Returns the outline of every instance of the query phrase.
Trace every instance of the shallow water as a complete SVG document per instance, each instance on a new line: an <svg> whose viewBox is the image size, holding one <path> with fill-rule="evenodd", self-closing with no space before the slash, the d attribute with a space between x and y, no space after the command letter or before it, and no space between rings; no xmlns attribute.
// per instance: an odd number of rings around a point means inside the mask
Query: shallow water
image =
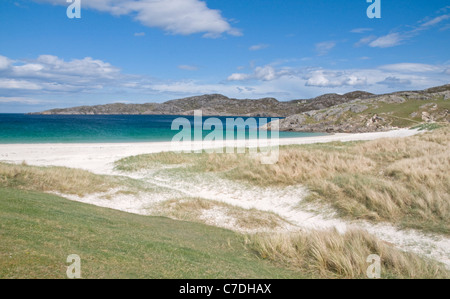
<svg viewBox="0 0 450 299"><path fill-rule="evenodd" d="M133 115L38 115L16 114L0 114L0 143L6 144L13 143L85 143L126 142L150 142L171 141L180 130L171 130L172 122L181 116ZM280 138L289 138L319 136L327 134L288 132L280 132ZM263 118L255 118L257 125L249 128L240 127L234 128L236 137L238 131L245 130L246 138L252 138L251 132L258 131L257 126L262 124ZM190 121L192 129L194 127L194 116L182 116ZM231 117L216 117L223 123L223 127L226 128L226 119ZM203 130L203 138L212 131ZM208 118L204 117L203 122Z"/></svg>

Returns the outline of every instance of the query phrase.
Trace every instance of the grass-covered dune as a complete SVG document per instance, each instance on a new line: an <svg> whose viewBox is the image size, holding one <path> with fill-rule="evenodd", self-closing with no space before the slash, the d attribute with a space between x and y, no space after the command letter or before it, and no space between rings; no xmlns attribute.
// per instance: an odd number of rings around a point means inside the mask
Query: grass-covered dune
<svg viewBox="0 0 450 299"><path fill-rule="evenodd" d="M157 163L164 164L180 165L180 169L197 172L213 172L225 178L249 183L258 186L286 186L299 184L307 186L310 191L309 201L330 203L341 216L356 219L364 219L372 221L387 221L396 225L449 235L450 229L450 126L444 126L433 131L406 138L383 139L365 142L331 143L281 147L278 164L264 166L248 154L194 154L162 153L125 158L116 163L116 169L124 171L137 171L154 167Z"/></svg>

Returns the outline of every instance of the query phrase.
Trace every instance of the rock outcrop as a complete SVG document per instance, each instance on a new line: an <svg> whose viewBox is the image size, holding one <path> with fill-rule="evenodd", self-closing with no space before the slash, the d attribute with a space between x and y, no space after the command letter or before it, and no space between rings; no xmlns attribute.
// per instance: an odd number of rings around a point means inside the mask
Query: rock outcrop
<svg viewBox="0 0 450 299"><path fill-rule="evenodd" d="M410 127L425 122L450 122L450 117L449 113L450 107L450 85L446 85L422 91L410 92L399 92L377 96L369 96L363 99L359 98L327 108L321 109L313 110L290 116L280 121L280 129L284 131L311 132L339 132L346 133L369 132L385 131L401 127ZM270 123L264 127L270 130Z"/></svg>

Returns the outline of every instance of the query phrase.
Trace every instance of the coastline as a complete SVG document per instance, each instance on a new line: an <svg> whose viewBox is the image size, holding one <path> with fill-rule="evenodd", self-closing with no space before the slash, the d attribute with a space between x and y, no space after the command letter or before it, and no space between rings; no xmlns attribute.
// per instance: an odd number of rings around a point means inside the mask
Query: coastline
<svg viewBox="0 0 450 299"><path fill-rule="evenodd" d="M127 175L131 178L142 179L156 187L169 190L171 195L176 194L188 198L203 194L205 198L244 209L255 209L276 214L291 222L290 227L282 227L280 231L296 231L306 229L335 229L342 232L352 229L362 229L404 251L417 253L443 263L450 270L450 259L449 254L450 242L448 238L410 229L400 229L389 223L370 223L366 221L351 221L335 217L326 210L319 213L314 206L312 211L295 208L308 191L300 186L280 190L276 188L261 189L255 188L247 190L244 186L226 181L215 181L214 187L210 181L195 181L193 177L186 180L168 182L165 178L149 176L144 178L141 174ZM101 175L124 175L114 169L114 161L130 156L170 151L172 142L156 142L152 143L46 144L0 144L0 162L15 163L25 162L30 165L41 166L58 166L82 169ZM109 199L104 199L109 193L92 194L84 197L54 193L71 200L141 215L148 215L148 207L168 199L164 194L156 194L151 196L117 195ZM387 138L409 137L421 133L417 130L401 129L384 132L347 134L341 133L325 136L280 139L280 146L334 142L365 141ZM207 216L207 224L237 231L241 231L232 226L227 226L220 209L214 209ZM202 143L194 142L192 147L198 146ZM246 146L255 146L247 141Z"/></svg>
<svg viewBox="0 0 450 299"><path fill-rule="evenodd" d="M140 142L132 143L129 142L125 143L49 143L15 144L0 144L0 162L17 163L25 162L31 165L44 166L59 166L84 169L97 174L111 174L112 170L112 163L118 160L126 157L144 154L164 152L168 151L179 150L172 142ZM335 142L364 141L386 138L407 137L419 133L419 130L403 129L383 132L367 133L337 133L333 135L293 138L282 138L278 139L279 146ZM239 140L234 143L225 143L225 146L248 147L254 147L266 140ZM195 141L187 147L189 149L191 145L193 150L201 148L206 149L222 147L206 142L202 145L202 141Z"/></svg>

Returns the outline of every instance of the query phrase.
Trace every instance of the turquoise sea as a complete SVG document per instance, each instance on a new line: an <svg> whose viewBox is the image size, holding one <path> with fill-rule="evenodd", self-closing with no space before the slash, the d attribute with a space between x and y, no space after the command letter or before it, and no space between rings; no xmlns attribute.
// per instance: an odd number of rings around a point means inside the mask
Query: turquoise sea
<svg viewBox="0 0 450 299"><path fill-rule="evenodd" d="M0 114L0 144L19 143L105 143L134 142L149 142L170 141L179 131L170 130L173 121L181 116L130 115L38 115L16 114ZM280 138L308 137L324 135L326 134L306 133L280 132ZM257 130L257 127L249 128L234 128L237 137L237 130L245 130L247 138L250 137L249 130ZM189 120L193 126L194 120L194 116L182 116ZM222 121L224 128L228 117L216 117ZM203 131L203 135L205 136L212 131ZM203 117L204 122L208 117ZM259 124L260 119L256 118Z"/></svg>

